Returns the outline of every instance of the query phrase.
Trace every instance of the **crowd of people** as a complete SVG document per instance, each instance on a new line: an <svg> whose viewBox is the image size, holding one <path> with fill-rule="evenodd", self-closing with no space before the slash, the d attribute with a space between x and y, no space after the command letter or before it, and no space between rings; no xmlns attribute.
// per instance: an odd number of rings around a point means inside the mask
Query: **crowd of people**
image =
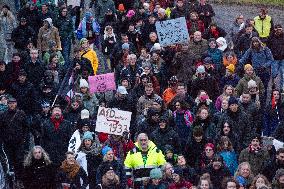
<svg viewBox="0 0 284 189"><path fill-rule="evenodd" d="M274 23L266 8L261 8L254 18L246 18L240 13L232 21L232 25L224 28L216 21L214 9L206 0L95 0L88 3L81 0L48 2L35 0L31 1L15 0L15 9L1 4L0 24L0 188L53 189L185 189L284 189L284 127L284 34L282 24ZM132 113L129 129L118 135L96 132L96 121L99 107L114 108ZM185 16L189 40L186 44L160 45L155 23L177 18ZM114 73L117 91L91 92L88 77L106 73ZM272 144L276 140L281 144L276 146ZM71 138L77 134L78 138Z"/></svg>

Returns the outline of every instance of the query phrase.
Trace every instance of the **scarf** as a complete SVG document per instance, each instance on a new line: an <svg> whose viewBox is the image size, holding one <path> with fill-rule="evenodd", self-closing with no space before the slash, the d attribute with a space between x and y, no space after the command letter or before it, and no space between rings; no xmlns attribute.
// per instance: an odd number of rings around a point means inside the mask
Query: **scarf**
<svg viewBox="0 0 284 189"><path fill-rule="evenodd" d="M64 160L61 165L60 167L66 174L67 172L67 175L69 179L73 179L77 174L80 168L79 164L76 161L76 163L71 165L67 163L67 160Z"/></svg>
<svg viewBox="0 0 284 189"><path fill-rule="evenodd" d="M256 147L256 148L250 144L249 147L249 152L254 153L258 153L259 152L261 148L260 147Z"/></svg>
<svg viewBox="0 0 284 189"><path fill-rule="evenodd" d="M59 119L57 119L53 116L50 118L52 123L53 123L55 131L56 130L57 131L58 130L60 125L63 121L64 119L62 115L61 116Z"/></svg>

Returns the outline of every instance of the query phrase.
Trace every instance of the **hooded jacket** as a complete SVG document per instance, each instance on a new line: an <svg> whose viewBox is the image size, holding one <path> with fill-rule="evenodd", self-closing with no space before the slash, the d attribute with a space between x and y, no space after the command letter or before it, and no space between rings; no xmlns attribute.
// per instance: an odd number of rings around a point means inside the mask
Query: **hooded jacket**
<svg viewBox="0 0 284 189"><path fill-rule="evenodd" d="M49 25L48 28L45 28L45 26L41 27L39 30L37 42L37 47L41 52L44 51L49 51L49 47L48 42L52 40L56 42L57 49L59 50L63 49L61 47L61 43L59 33L57 28L53 26L51 18L46 18L45 21L47 21Z"/></svg>

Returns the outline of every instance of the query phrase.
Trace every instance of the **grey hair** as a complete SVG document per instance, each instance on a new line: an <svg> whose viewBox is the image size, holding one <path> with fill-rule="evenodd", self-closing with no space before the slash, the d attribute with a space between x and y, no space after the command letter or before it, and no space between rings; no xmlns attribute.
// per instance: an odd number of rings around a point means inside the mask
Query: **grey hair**
<svg viewBox="0 0 284 189"><path fill-rule="evenodd" d="M34 146L29 152L25 158L24 163L23 162L24 167L27 167L31 165L33 157L33 153L36 149L40 149L42 153L42 157L44 161L46 164L47 165L51 164L53 162L50 159L48 154L41 146L37 145L38 146Z"/></svg>

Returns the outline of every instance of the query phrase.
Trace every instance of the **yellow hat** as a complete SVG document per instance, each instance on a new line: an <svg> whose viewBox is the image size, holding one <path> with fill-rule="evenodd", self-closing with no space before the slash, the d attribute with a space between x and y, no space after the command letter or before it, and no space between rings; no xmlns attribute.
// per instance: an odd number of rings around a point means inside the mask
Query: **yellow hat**
<svg viewBox="0 0 284 189"><path fill-rule="evenodd" d="M234 64L231 64L226 67L226 68L229 72L234 73L235 72L235 68Z"/></svg>
<svg viewBox="0 0 284 189"><path fill-rule="evenodd" d="M253 68L250 64L246 64L244 67L245 72L247 69L253 69Z"/></svg>

